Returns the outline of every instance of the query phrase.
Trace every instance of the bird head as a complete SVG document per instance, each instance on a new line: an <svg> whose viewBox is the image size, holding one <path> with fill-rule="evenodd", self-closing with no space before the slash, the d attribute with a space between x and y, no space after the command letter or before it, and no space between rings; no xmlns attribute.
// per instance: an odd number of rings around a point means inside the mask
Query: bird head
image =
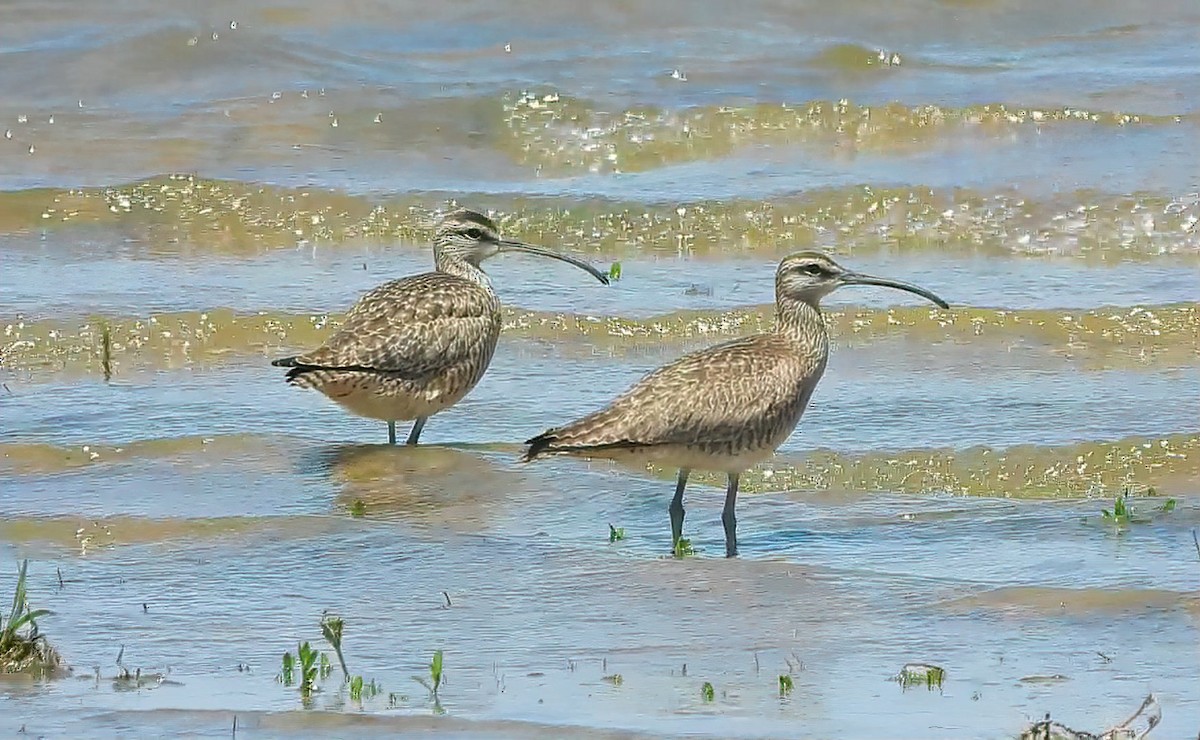
<svg viewBox="0 0 1200 740"><path fill-rule="evenodd" d="M897 280L869 275L848 270L823 253L812 251L790 254L780 262L776 274L776 301L792 300L801 301L817 307L821 299L838 288L850 285L867 285L887 287L912 293L924 297L942 308L948 308L948 304L935 294L919 286Z"/></svg>
<svg viewBox="0 0 1200 740"><path fill-rule="evenodd" d="M503 239L495 223L489 218L477 212L465 209L459 209L443 216L435 231L434 242L435 263L440 270L449 262L464 262L478 269L483 260L504 252L521 252L563 261L586 271L604 284L609 284L608 275L586 262L537 246L514 240Z"/></svg>

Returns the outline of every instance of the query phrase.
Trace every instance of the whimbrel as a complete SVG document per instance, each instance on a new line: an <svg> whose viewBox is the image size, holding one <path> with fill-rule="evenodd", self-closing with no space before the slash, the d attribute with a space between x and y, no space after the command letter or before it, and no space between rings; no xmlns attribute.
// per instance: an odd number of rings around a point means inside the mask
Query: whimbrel
<svg viewBox="0 0 1200 740"><path fill-rule="evenodd" d="M523 461L554 453L621 460L637 464L656 463L679 469L675 493L669 507L673 546L681 540L684 515L683 496L691 469L725 472L729 478L722 517L726 540L726 556L737 555L735 504L740 473L770 457L795 429L825 369L829 350L829 340L819 301L835 289L848 285L876 285L912 292L946 309L947 303L925 288L898 281L849 271L821 252L801 252L782 259L775 274L776 324L773 331L740 338L686 355L648 374L605 408L528 440Z"/></svg>
<svg viewBox="0 0 1200 740"><path fill-rule="evenodd" d="M491 362L501 329L500 304L491 282L479 265L485 259L504 252L522 252L564 261L585 270L606 285L609 281L606 274L585 262L532 245L501 238L495 223L484 215L463 208L445 215L436 228L433 246L435 270L387 282L363 295L347 314L342 327L319 348L304 354L273 361L271 365L290 368L285 378L292 385L317 390L356 415L387 421L390 444L396 444L396 421L415 420L406 444L415 445L428 418L460 401L479 382Z"/></svg>

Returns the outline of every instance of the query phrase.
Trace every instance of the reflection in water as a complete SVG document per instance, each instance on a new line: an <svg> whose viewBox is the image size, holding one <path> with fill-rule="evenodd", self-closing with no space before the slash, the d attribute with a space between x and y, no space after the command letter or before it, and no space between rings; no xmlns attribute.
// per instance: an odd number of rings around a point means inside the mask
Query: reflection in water
<svg viewBox="0 0 1200 740"><path fill-rule="evenodd" d="M493 463L477 453L439 446L340 445L317 452L314 468L328 472L340 488L334 503L339 511L361 511L371 518L400 518L444 525L463 532L484 530L520 483L520 476Z"/></svg>

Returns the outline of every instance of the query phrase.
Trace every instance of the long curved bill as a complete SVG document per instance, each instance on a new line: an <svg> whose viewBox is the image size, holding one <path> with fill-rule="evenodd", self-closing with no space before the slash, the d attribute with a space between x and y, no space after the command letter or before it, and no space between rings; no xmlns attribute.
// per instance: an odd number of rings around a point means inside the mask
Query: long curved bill
<svg viewBox="0 0 1200 740"><path fill-rule="evenodd" d="M603 284L608 285L611 281L606 273L591 265L581 260L543 248L511 240L500 240L499 245L499 252L522 252L558 260L575 266L589 273Z"/></svg>
<svg viewBox="0 0 1200 740"><path fill-rule="evenodd" d="M840 282L844 285L867 285L887 287L912 293L923 297L944 309L949 308L948 303L932 292L919 286L901 281L852 272L845 272L840 277Z"/></svg>

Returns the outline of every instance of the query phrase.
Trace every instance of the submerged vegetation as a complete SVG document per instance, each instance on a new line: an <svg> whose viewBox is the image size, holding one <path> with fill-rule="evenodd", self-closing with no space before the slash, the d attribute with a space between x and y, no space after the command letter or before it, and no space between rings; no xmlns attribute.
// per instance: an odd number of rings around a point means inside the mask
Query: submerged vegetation
<svg viewBox="0 0 1200 740"><path fill-rule="evenodd" d="M962 450L922 449L854 455L822 450L797 458L782 456L741 475L742 492L840 490L936 493L1013 498L1052 498L1115 497L1129 491L1154 491L1164 484L1200 478L1200 434L1179 434L1153 438L1135 437L1108 442L1090 442L1057 446L1021 445L1003 449L980 447ZM724 486L723 475L696 471L692 479L716 486ZM674 477L674 471L659 468L654 471L663 479Z"/></svg>
<svg viewBox="0 0 1200 740"><path fill-rule="evenodd" d="M1052 446L1022 445L1001 449L978 447L959 450L928 448L854 454L821 449L803 455L783 454L741 475L742 492L845 490L900 492L914 494L936 493L1013 498L1103 498L1111 500L1127 492L1139 495L1177 490L1200 477L1200 433L1183 433L1150 438L1140 437ZM184 454L226 454L246 448L247 438L237 434L207 438L180 438L148 440L119 445L55 446L43 444L0 444L0 474L46 474L126 461L172 458ZM151 532L164 534L174 526L164 521L98 520L106 526L90 544L111 542L119 524L124 538L144 539ZM252 518L227 518L187 526L216 531L232 528L244 531L264 525ZM695 471L692 480L723 488L724 475ZM356 497L348 507L350 516L366 515L368 507ZM64 521L58 528L62 537L75 541L76 526ZM664 479L674 479L676 471L657 467L653 472ZM608 530L609 541L622 541L622 527ZM37 529L51 526L45 521Z"/></svg>
<svg viewBox="0 0 1200 740"><path fill-rule="evenodd" d="M863 343L887 337L911 337L928 341L957 341L1001 347L1035 342L1050 358L1068 355L1084 367L1107 368L1169 366L1191 362L1200 350L1200 308L1194 303L1130 308L1096 308L1082 311L957 308L947 311L922 307L870 308L826 311L831 336L840 343ZM125 368L173 368L191 365L217 366L239 356L260 355L280 347L299 347L319 343L341 325L341 315L308 315L275 313L240 313L225 308L199 312L160 313L144 317L112 317L73 321L29 321L22 317L8 318L0 336L0 352L7 367L106 374L119 362ZM765 305L719 311L683 311L642 319L539 312L507 307L502 310L506 336L599 343L621 353L652 345L739 336L770 329L774 321L773 308Z"/></svg>
<svg viewBox="0 0 1200 740"><path fill-rule="evenodd" d="M904 665L895 678L901 687L905 689L916 686L923 686L930 690L941 689L945 681L946 675L945 669L936 665L924 663L910 663Z"/></svg>
<svg viewBox="0 0 1200 740"><path fill-rule="evenodd" d="M12 601L7 616L0 612L0 673L31 673L41 675L52 674L61 667L62 659L40 631L37 620L52 613L45 609L30 609L27 597L27 560L23 560L19 565Z"/></svg>
<svg viewBox="0 0 1200 740"><path fill-rule="evenodd" d="M802 196L771 199L656 203L573 200L561 207L489 194L504 232L514 238L553 242L565 248L583 247L612 255L643 253L762 253L777 257L780 249L840 248L852 240L857 249L956 250L966 253L1087 254L1103 258L1194 253L1200 245L1200 201L1192 192L1173 196L1151 193L1111 195L1085 189L1035 200L1010 192L978 192L965 188L938 190L920 186L877 187L857 186L807 190ZM51 230L75 225L114 224L134 238L132 249L160 254L197 247L215 252L254 253L309 242L340 243L363 237L429 243L436 211L448 203L415 195L380 200L306 188L290 189L176 174L113 187L38 191L18 202L8 199L10 229ZM587 136L547 151L521 154L547 167L611 166L610 155L627 167L657 147L646 163L663 164L662 155L680 158L704 156L712 139L694 129L673 141L618 142L619 129L602 133L600 143ZM793 137L815 132L829 140L836 132L807 124L772 134L773 124L748 118L758 114L798 119L795 109L773 106L758 110L699 111L701 125L764 126L759 135ZM935 109L888 112L846 105L844 116L875 115L876 138L907 129L913 121L946 121ZM1041 125L1036 112L986 105L965 115L993 119L1001 126ZM617 126L627 132L646 123L627 119ZM1049 117L1071 117L1083 111L1048 111ZM834 114L840 106L823 103L819 115ZM938 128L922 124L915 130L927 135ZM1147 231L1144 214L1154 215L1153 227ZM571 150L575 146L592 146L594 151ZM677 117L675 126L694 125Z"/></svg>
<svg viewBox="0 0 1200 740"><path fill-rule="evenodd" d="M778 676L779 694L781 698L790 695L794 689L794 682L792 677L787 674L781 674Z"/></svg>

